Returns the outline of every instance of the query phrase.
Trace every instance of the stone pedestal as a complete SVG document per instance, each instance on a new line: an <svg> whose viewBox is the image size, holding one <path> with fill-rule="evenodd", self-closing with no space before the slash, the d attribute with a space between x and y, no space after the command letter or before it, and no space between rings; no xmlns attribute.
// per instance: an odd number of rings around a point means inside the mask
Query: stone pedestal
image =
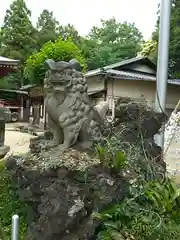
<svg viewBox="0 0 180 240"><path fill-rule="evenodd" d="M1 159L9 152L10 148L9 146L3 145L4 146L0 146L0 159Z"/></svg>

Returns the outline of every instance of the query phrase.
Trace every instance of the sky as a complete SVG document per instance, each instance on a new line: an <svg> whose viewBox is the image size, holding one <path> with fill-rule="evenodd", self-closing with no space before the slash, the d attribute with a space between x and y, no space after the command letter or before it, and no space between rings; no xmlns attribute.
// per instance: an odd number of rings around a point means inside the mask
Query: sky
<svg viewBox="0 0 180 240"><path fill-rule="evenodd" d="M152 33L157 19L157 7L160 0L106 0L65 0L26 0L27 6L32 12L32 21L34 25L43 9L47 9L53 11L54 15L61 25L65 25L69 23L74 25L79 32L83 36L87 35L93 25L100 26L100 20L102 19L106 20L112 17L115 17L117 21L122 22L126 21L131 23L134 22L136 26L142 33L145 39L146 40L150 39ZM6 9L8 9L13 0L1 0L0 15L0 27L3 23L3 20L5 15Z"/></svg>

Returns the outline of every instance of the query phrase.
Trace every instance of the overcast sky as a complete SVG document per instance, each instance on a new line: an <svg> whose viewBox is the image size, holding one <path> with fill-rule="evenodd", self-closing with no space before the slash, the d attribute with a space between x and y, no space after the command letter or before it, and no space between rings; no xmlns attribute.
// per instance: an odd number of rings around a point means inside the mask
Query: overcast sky
<svg viewBox="0 0 180 240"><path fill-rule="evenodd" d="M123 22L121 21L135 22L136 25L143 34L146 40L150 38L156 22L157 16L156 17L157 7L159 0L26 0L27 6L32 12L32 22L35 24L38 17L44 8L53 11L54 15L59 22L64 25L69 23L74 25L80 33L82 35L87 35L93 25L99 26L100 22L100 19L108 19L114 16L118 21ZM6 9L8 9L13 0L1 0L0 13L0 25L2 25Z"/></svg>

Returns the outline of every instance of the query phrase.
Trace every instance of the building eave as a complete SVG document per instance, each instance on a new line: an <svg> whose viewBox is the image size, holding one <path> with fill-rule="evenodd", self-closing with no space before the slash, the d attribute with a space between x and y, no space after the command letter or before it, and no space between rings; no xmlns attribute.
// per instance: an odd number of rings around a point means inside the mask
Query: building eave
<svg viewBox="0 0 180 240"><path fill-rule="evenodd" d="M28 92L24 91L16 90L4 89L0 89L0 92L4 92L15 93L22 95L29 95Z"/></svg>
<svg viewBox="0 0 180 240"><path fill-rule="evenodd" d="M108 65L104 67L89 71L85 74L85 77L91 77L96 76L106 71L111 69L112 70L116 69L115 68L127 66L131 64L136 63L143 61L146 62L151 65L151 66L154 70L156 69L156 65L148 58L146 57L140 56L138 57L137 57L129 59L119 62L109 65Z"/></svg>
<svg viewBox="0 0 180 240"><path fill-rule="evenodd" d="M109 69L105 71L103 70L87 74L85 74L85 77L92 77L100 75L109 76L107 77L113 78L119 80L128 80L139 81L156 82L156 77L148 74L144 74L131 72L127 71L122 71L110 69ZM180 79L168 79L168 84L180 86Z"/></svg>
<svg viewBox="0 0 180 240"><path fill-rule="evenodd" d="M17 66L20 62L19 60L16 60L4 57L0 56L0 65L11 66L9 65L13 66Z"/></svg>

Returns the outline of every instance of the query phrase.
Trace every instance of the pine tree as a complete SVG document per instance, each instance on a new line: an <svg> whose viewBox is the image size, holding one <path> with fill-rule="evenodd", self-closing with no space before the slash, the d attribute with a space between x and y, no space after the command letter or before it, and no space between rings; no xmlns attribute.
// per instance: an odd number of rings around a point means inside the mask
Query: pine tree
<svg viewBox="0 0 180 240"><path fill-rule="evenodd" d="M54 18L53 13L54 12L49 12L48 10L44 9L42 13L40 15L38 19L37 25L37 29L39 33L38 34L38 48L40 49L46 42L50 40L53 41L57 39L58 34L59 22Z"/></svg>
<svg viewBox="0 0 180 240"><path fill-rule="evenodd" d="M5 19L4 17L4 23L2 27L2 45L1 54L7 57L21 60L22 64L31 53L35 50L36 44L36 31L33 27L30 19L31 15L31 13L29 9L28 9L24 0L14 0L10 7L11 8L6 11Z"/></svg>

